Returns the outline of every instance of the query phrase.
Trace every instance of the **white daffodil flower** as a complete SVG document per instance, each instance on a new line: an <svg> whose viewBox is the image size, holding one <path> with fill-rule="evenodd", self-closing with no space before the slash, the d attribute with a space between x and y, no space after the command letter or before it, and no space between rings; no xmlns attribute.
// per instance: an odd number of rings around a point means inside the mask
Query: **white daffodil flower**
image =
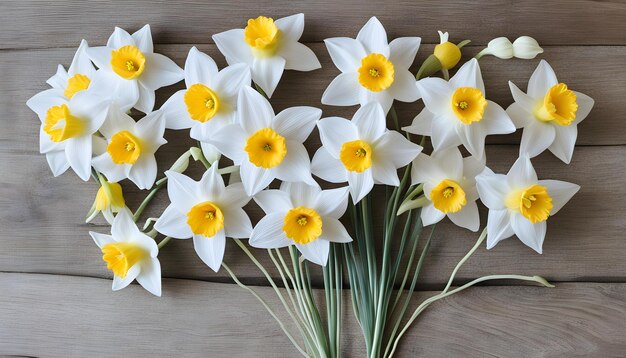
<svg viewBox="0 0 626 358"><path fill-rule="evenodd" d="M421 152L422 147L409 141L397 131L390 131L386 129L385 114L380 104L376 102L372 102L358 109L351 121L343 118L335 117L324 118L318 124L322 146L315 154L312 163L312 173L324 180L335 183L348 182L353 202L357 203L370 192L375 183L396 186L400 184L397 169L407 165Z"/></svg>
<svg viewBox="0 0 626 358"><path fill-rule="evenodd" d="M509 84L515 102L507 108L507 112L515 124L517 128L524 128L520 146L520 155L525 154L533 158L547 149L566 164L570 163L577 137L577 125L587 117L594 104L594 100L588 96L579 92L572 91L566 84L558 82L557 78L552 68L546 61L542 60L530 78L528 85L527 93L522 92L516 85L511 82Z"/></svg>
<svg viewBox="0 0 626 358"><path fill-rule="evenodd" d="M316 184L311 175L309 156L303 144L312 131L321 116L321 110L313 107L294 107L288 108L276 115L267 99L247 85L241 91L238 98L236 123L228 125L220 129L210 136L199 139L213 145L224 155L232 160L234 164L240 166L241 180L248 196L252 196L266 187L275 179L292 182L304 182L312 185Z"/></svg>
<svg viewBox="0 0 626 358"><path fill-rule="evenodd" d="M295 245L305 259L322 266L326 265L328 258L330 242L343 243L351 242L352 239L343 225L339 220L346 211L348 200L348 191L346 187L326 190L321 190L318 185L313 186L302 183L283 183L280 190L263 190L253 198L266 214L257 224L251 234L249 242L251 246L259 248L279 248Z"/></svg>
<svg viewBox="0 0 626 358"><path fill-rule="evenodd" d="M82 40L75 54L71 64L67 71L59 63L56 74L51 77L47 80L48 84L53 87L52 91L61 93L68 100L72 98L75 94L88 88L93 78L96 71L86 52L88 45L87 40Z"/></svg>
<svg viewBox="0 0 626 358"><path fill-rule="evenodd" d="M431 136L433 146L435 151L439 151L462 144L474 156L481 158L484 154L485 136L495 134L507 134L515 132L515 126L504 110L496 103L485 98L485 89L478 62L474 58L463 65L449 81L438 78L426 78L417 82L417 86L420 90L425 107L413 121L412 125L402 128L410 133Z"/></svg>
<svg viewBox="0 0 626 358"><path fill-rule="evenodd" d="M27 102L27 106L37 114L41 122L40 135L40 152L46 155L48 163L54 175L58 176L71 167L82 180L88 181L91 174L91 161L94 142L93 135L101 126L107 117L109 102L102 100L88 91L82 91L73 95L69 101L59 92L55 93L43 91L30 98Z"/></svg>
<svg viewBox="0 0 626 358"><path fill-rule="evenodd" d="M114 276L112 286L113 291L123 289L136 279L138 283L151 293L157 296L161 297L161 270L160 263L157 257L159 250L154 240L139 230L133 220L132 215L128 209L124 209L117 214L113 221L110 235L93 232L89 233L103 253L103 259L107 264L107 268L113 272Z"/></svg>
<svg viewBox="0 0 626 358"><path fill-rule="evenodd" d="M309 48L298 41L302 35L304 27L304 14L301 13L275 20L271 18L260 16L255 19L249 19L245 29L232 29L212 36L218 48L225 57L229 65L244 63L251 67L252 79L270 98L276 88L284 70L311 71L322 67L314 53Z"/></svg>
<svg viewBox="0 0 626 358"><path fill-rule="evenodd" d="M114 105L112 105L107 119L99 131L105 136L108 142L107 151L93 159L93 168L106 175L108 180L115 182L128 178L140 189L150 189L155 182L157 174L157 165L154 153L167 142L164 138L165 122L160 111L150 113L137 122Z"/></svg>
<svg viewBox="0 0 626 358"><path fill-rule="evenodd" d="M415 76L408 70L414 60L421 41L420 37L406 37L398 38L388 43L386 31L380 22L376 17L372 17L359 32L356 39L344 37L330 38L325 40L328 51L334 64L342 73L333 80L325 91L321 100L323 104L340 106L363 105L373 101L378 102L387 114L394 99L404 102L414 102L420 98L419 92L415 86Z"/></svg>
<svg viewBox="0 0 626 358"><path fill-rule="evenodd" d="M116 27L113 33L109 38L106 46L88 48L87 53L95 65L99 68L92 81L92 89L100 95L111 99L124 111L128 111L133 107L147 114L153 110L155 99L155 90L178 82L184 78L183 70L170 59L160 54L153 52L153 43L149 24L131 35L123 29Z"/></svg>
<svg viewBox="0 0 626 358"><path fill-rule="evenodd" d="M474 156L463 158L457 147L453 147L434 153L430 156L423 154L419 155L413 162L412 171L412 185L423 183L423 191L428 203L422 207L421 218L425 226L440 222L446 215L456 225L474 231L478 231L480 224L478 208L476 202L478 198L475 177L483 171L485 167L484 159L478 159Z"/></svg>
<svg viewBox="0 0 626 358"><path fill-rule="evenodd" d="M489 209L487 227L487 248L491 249L499 242L515 234L524 244L542 254L542 246L546 233L548 217L557 213L571 198L580 189L578 185L567 182L554 180L538 180L536 173L528 156L521 156L514 164L506 175L500 174L495 174L488 167L476 177L477 187L481 200Z"/></svg>
<svg viewBox="0 0 626 358"><path fill-rule="evenodd" d="M223 179L217 170L217 165L213 165L210 169L205 172L199 183L180 173L169 171L165 173L168 179L168 193L171 203L156 222L154 227L158 232L176 239L187 239L193 237L195 251L205 264L217 272L221 265L224 254L226 237L237 238L248 238L252 230L250 219L242 208L250 199L245 193L241 183L225 186Z"/></svg>
<svg viewBox="0 0 626 358"><path fill-rule="evenodd" d="M184 129L191 128L190 136L195 139L206 138L225 125L234 123L237 106L237 99L239 92L243 86L249 86L251 82L250 68L242 63L229 66L219 71L217 65L211 57L199 51L196 47L191 47L184 67L186 89L177 92L165 102L161 108L168 129ZM210 163L219 158L216 149L203 141L202 149Z"/></svg>

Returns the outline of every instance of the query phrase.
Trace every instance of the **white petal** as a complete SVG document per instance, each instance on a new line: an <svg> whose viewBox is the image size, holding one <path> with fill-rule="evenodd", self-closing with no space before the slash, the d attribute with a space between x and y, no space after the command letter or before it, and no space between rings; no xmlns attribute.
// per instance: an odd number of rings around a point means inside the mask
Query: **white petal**
<svg viewBox="0 0 626 358"><path fill-rule="evenodd" d="M438 151L446 149L451 147L455 147L461 144L461 140L455 129L459 125L452 124L449 119L443 116L435 116L432 122L432 135L431 139L434 150Z"/></svg>
<svg viewBox="0 0 626 358"><path fill-rule="evenodd" d="M232 160L237 165L238 165L247 158L247 154L244 150L244 148L247 138L246 134L239 124L232 124L224 127L217 131L214 136L207 138L198 138L213 145L223 154Z"/></svg>
<svg viewBox="0 0 626 358"><path fill-rule="evenodd" d="M216 74L215 81L215 90L222 96L230 98L235 98L244 86L250 86L251 82L251 77L250 68L245 64L240 63L229 66L223 69L218 73Z"/></svg>
<svg viewBox="0 0 626 358"><path fill-rule="evenodd" d="M225 185L222 176L218 173L216 165L213 165L204 173L199 183L199 186L201 197L206 199L210 201L216 201L221 197L225 190Z"/></svg>
<svg viewBox="0 0 626 358"><path fill-rule="evenodd" d="M487 100L488 105L487 106L484 113L483 120L477 123L484 128L486 133L491 135L496 134L509 134L515 132L516 127L502 107L495 102Z"/></svg>
<svg viewBox="0 0 626 358"><path fill-rule="evenodd" d="M281 78L285 68L286 60L278 56L267 58L256 58L253 63L252 68L252 80L261 87L268 97L272 96Z"/></svg>
<svg viewBox="0 0 626 358"><path fill-rule="evenodd" d="M486 127L478 123L468 125L459 123L456 127L457 135L464 147L474 156L481 158L484 154L485 139L487 134Z"/></svg>
<svg viewBox="0 0 626 358"><path fill-rule="evenodd" d="M374 92L361 87L359 90L359 103L364 106L372 102L376 102L380 104L385 114L390 110L392 103L393 105L394 98L391 92L387 90L386 91Z"/></svg>
<svg viewBox="0 0 626 358"><path fill-rule="evenodd" d="M389 89L390 94L397 100L404 102L414 102L420 98L420 94L419 90L416 85L416 80L414 76L410 71L399 68L395 70L395 77L394 81Z"/></svg>
<svg viewBox="0 0 626 358"><path fill-rule="evenodd" d="M198 202L198 198L201 194L198 183L186 175L172 171L166 171L165 174L168 179L167 189L169 198L172 204L178 208L181 212L185 213L194 205Z"/></svg>
<svg viewBox="0 0 626 358"><path fill-rule="evenodd" d="M276 177L273 170L260 167L258 167L247 160L243 160L241 164L240 171L241 179L247 195L252 196L259 192L268 186Z"/></svg>
<svg viewBox="0 0 626 358"><path fill-rule="evenodd" d="M290 199L293 206L296 207L302 206L312 208L316 208L317 201L319 196L321 192L321 188L317 185L310 185L305 183L299 182L282 182L280 189L286 192L290 195Z"/></svg>
<svg viewBox="0 0 626 358"><path fill-rule="evenodd" d="M200 144L203 155L204 155L208 162L212 164L219 160L221 156L221 154L217 148L213 145L205 142L201 142Z"/></svg>
<svg viewBox="0 0 626 358"><path fill-rule="evenodd" d="M90 47L85 50L88 56L98 68L107 70L109 72L111 71L111 67L110 60L111 62L112 49L108 47L104 46L97 47Z"/></svg>
<svg viewBox="0 0 626 358"><path fill-rule="evenodd" d="M463 158L461 153L457 147L452 147L445 150L439 151L434 152L431 157L440 168L446 178L450 179L457 180L462 177L463 171Z"/></svg>
<svg viewBox="0 0 626 358"><path fill-rule="evenodd" d="M139 274L141 269L141 264L137 263L130 268L124 278L121 278L117 276L114 276L112 286L112 290L115 291L120 290L128 286Z"/></svg>
<svg viewBox="0 0 626 358"><path fill-rule="evenodd" d="M206 54L200 51L195 46L190 49L185 63L184 72L184 76L186 87L188 88L194 84L198 84L198 83L207 85L210 84L218 72L218 68L214 60Z"/></svg>
<svg viewBox="0 0 626 358"><path fill-rule="evenodd" d="M330 245L329 241L322 239L318 239L313 241L306 244L296 244L296 246L301 253L304 258L318 265L325 266L328 259L329 249Z"/></svg>
<svg viewBox="0 0 626 358"><path fill-rule="evenodd" d="M68 75L72 76L76 74L82 74L91 77L95 70L91 61L88 56L86 52L88 45L87 41L83 39L80 44L78 50L77 50L70 66L68 70Z"/></svg>
<svg viewBox="0 0 626 358"><path fill-rule="evenodd" d="M463 172L461 180L459 182L463 188L466 193L467 199L469 201L474 201L478 199L479 195L476 186L476 182L475 177L484 171L486 162L486 157L479 158L472 156L469 157L463 158Z"/></svg>
<svg viewBox="0 0 626 358"><path fill-rule="evenodd" d="M389 162L396 168L400 168L407 165L409 163L419 155L423 148L418 145L411 142L398 132L394 131L388 131L381 136L375 143L375 161L377 165L380 162Z"/></svg>
<svg viewBox="0 0 626 358"><path fill-rule="evenodd" d="M303 182L312 185L316 184L311 175L310 159L307 151L303 144L297 141L287 140L286 143L287 149L287 153L280 165L275 168L275 177L283 181L292 182Z"/></svg>
<svg viewBox="0 0 626 358"><path fill-rule="evenodd" d="M322 67L314 52L308 47L296 41L285 41L285 42L279 51L279 56L285 59L285 69L289 70L306 71L311 71Z"/></svg>
<svg viewBox="0 0 626 358"><path fill-rule="evenodd" d="M302 35L304 28L304 14L302 13L297 14L278 19L275 22L276 27L281 31L281 35L286 39L293 41L298 41Z"/></svg>
<svg viewBox="0 0 626 358"><path fill-rule="evenodd" d="M156 151L159 147L168 142L163 138L165 129L165 119L164 119L161 111L156 111L146 115L135 124L135 134L142 139L150 149L152 151Z"/></svg>
<svg viewBox="0 0 626 358"><path fill-rule="evenodd" d="M471 59L462 66L450 80L450 84L455 88L464 87L478 88L483 94L483 96L486 96L484 84L478 62L476 59Z"/></svg>
<svg viewBox="0 0 626 358"><path fill-rule="evenodd" d="M137 102L134 106L136 109L147 114L151 112L154 108L155 100L155 91L146 87L140 82L138 85L139 93L139 97Z"/></svg>
<svg viewBox="0 0 626 358"><path fill-rule="evenodd" d="M574 91L576 95L577 105L578 103L578 109L576 114L576 118L573 124L577 124L584 120L590 112L594 105L594 100L590 97L582 93Z"/></svg>
<svg viewBox="0 0 626 358"><path fill-rule="evenodd" d="M247 85L241 91L238 98L237 109L238 121L248 134L252 134L261 129L271 127L271 123L274 119L275 115L273 110L268 100L259 93Z"/></svg>
<svg viewBox="0 0 626 358"><path fill-rule="evenodd" d="M244 210L240 208L230 208L224 211L224 224L225 236L233 238L249 238L252 231L252 225L250 219Z"/></svg>
<svg viewBox="0 0 626 358"><path fill-rule="evenodd" d="M43 127L43 123L40 127L39 135L40 143L39 147L40 149L40 153L47 153L55 151L60 151L65 152L66 142L53 142L48 134L44 131Z"/></svg>
<svg viewBox="0 0 626 358"><path fill-rule="evenodd" d="M287 108L276 115L272 128L282 136L289 139L301 142L306 141L321 116L322 112L320 109L313 107L303 106Z"/></svg>
<svg viewBox="0 0 626 358"><path fill-rule="evenodd" d="M347 171L347 177L353 202L355 204L365 197L372 189L374 185L373 175L372 174L371 169L368 169L361 173Z"/></svg>
<svg viewBox="0 0 626 358"><path fill-rule="evenodd" d="M554 142L555 136L555 127L550 124L541 123L539 120L532 122L524 128L520 145L520 155L527 155L532 158L540 154L550 146Z"/></svg>
<svg viewBox="0 0 626 358"><path fill-rule="evenodd" d="M424 108L413 120L412 124L409 126L401 128L403 130L413 134L428 136L432 136L432 126L434 115L433 113Z"/></svg>
<svg viewBox="0 0 626 358"><path fill-rule="evenodd" d="M390 51L387 39L387 35L385 29L378 19L374 16L369 19L368 21L359 32L356 38L360 43L361 41L367 53L378 53L388 57Z"/></svg>
<svg viewBox="0 0 626 358"><path fill-rule="evenodd" d="M290 197L288 193L284 191L275 189L267 189L269 190L264 190L258 193L254 196L254 200L257 204L266 214L277 213L285 213L294 207L291 201Z"/></svg>
<svg viewBox="0 0 626 358"><path fill-rule="evenodd" d="M491 249L499 242L512 236L514 233L510 223L510 214L508 209L504 209L500 210L489 210L488 214L487 229L487 249Z"/></svg>
<svg viewBox="0 0 626 358"><path fill-rule="evenodd" d="M212 37L221 53L222 53L230 65L237 63L245 63L251 66L254 57L249 46L244 41L244 29L233 29L221 33L215 34Z"/></svg>
<svg viewBox="0 0 626 358"><path fill-rule="evenodd" d="M70 111L77 116L86 120L86 126L83 133L93 134L100 128L107 117L110 105L110 102L102 99L90 91L81 91L73 96L71 100L68 103Z"/></svg>
<svg viewBox="0 0 626 358"><path fill-rule="evenodd" d="M163 55L156 53L151 53L149 54L145 54L146 59L145 70L139 78L139 81L152 91L162 87L174 84L184 79L185 72L171 59Z"/></svg>
<svg viewBox="0 0 626 358"><path fill-rule="evenodd" d="M519 103L515 102L510 105L506 110L507 115L508 115L514 124L516 128L523 128L536 120L533 114L528 111L522 107Z"/></svg>
<svg viewBox="0 0 626 358"><path fill-rule="evenodd" d="M187 218L186 214L182 212L174 205L169 205L161 215L153 227L160 233L164 235L179 239L185 239L190 238L194 235L187 223Z"/></svg>
<svg viewBox="0 0 626 358"><path fill-rule="evenodd" d="M193 237L194 247L197 254L206 265L216 272L218 271L222 263L225 250L225 243L226 243L224 230L221 230L212 237L207 237L195 234Z"/></svg>
<svg viewBox="0 0 626 358"><path fill-rule="evenodd" d="M527 94L533 98L543 98L549 89L559 83L554 72L550 65L544 60L541 60L538 66L530 77L528 85Z"/></svg>
<svg viewBox="0 0 626 358"><path fill-rule="evenodd" d="M157 163L154 155L148 154L150 155L144 155L139 158L136 163L133 164L129 172L129 179L138 186L139 189L148 189L152 187L156 179L157 173Z"/></svg>
<svg viewBox="0 0 626 358"><path fill-rule="evenodd" d="M142 28L131 35L136 45L142 53L154 53L153 47L153 43L150 26L149 24L145 24Z"/></svg>
<svg viewBox="0 0 626 358"><path fill-rule="evenodd" d="M109 38L107 42L107 47L117 49L124 46L129 45L135 45L135 41L127 31L116 26L113 33Z"/></svg>
<svg viewBox="0 0 626 358"><path fill-rule="evenodd" d="M542 253L542 245L545 238L547 223L544 221L534 224L517 212L511 215L511 227L520 240L527 246L531 248L540 254Z"/></svg>
<svg viewBox="0 0 626 358"><path fill-rule="evenodd" d="M435 208L432 203L425 206L421 208L421 218L424 226L428 226L439 222L445 217L445 213Z"/></svg>
<svg viewBox="0 0 626 358"><path fill-rule="evenodd" d="M135 236L143 235L139 230L136 225L133 219L132 214L126 207L116 215L111 228L112 237L117 241L127 241L131 238Z"/></svg>
<svg viewBox="0 0 626 358"><path fill-rule="evenodd" d="M251 198L245 192L242 182L238 182L230 184L226 187L223 193L221 193L219 200L220 205L223 205L230 208L240 208L244 206L249 202Z"/></svg>
<svg viewBox="0 0 626 358"><path fill-rule="evenodd" d="M340 160L331 156L329 152L324 147L320 147L314 156L311 165L311 170L313 174L328 182L336 183L347 182L347 177L346 171Z"/></svg>
<svg viewBox="0 0 626 358"><path fill-rule="evenodd" d="M466 228L472 231L477 232L480 226L480 222L478 208L476 202L472 201L466 204L461 210L455 213L450 213L447 215L454 224L461 227Z"/></svg>
<svg viewBox="0 0 626 358"><path fill-rule="evenodd" d="M573 153L577 137L577 125L573 124L567 126L555 127L555 138L553 142L548 149L556 156L565 163L568 164L570 163Z"/></svg>
<svg viewBox="0 0 626 358"><path fill-rule="evenodd" d="M115 242L112 237L111 235L103 234L91 231L89 233L92 238L98 247L101 248L106 244Z"/></svg>
<svg viewBox="0 0 626 358"><path fill-rule="evenodd" d="M347 208L349 195L349 186L339 188L323 190L318 194L316 202L314 206L320 215L339 219L343 216Z"/></svg>
<svg viewBox="0 0 626 358"><path fill-rule="evenodd" d="M161 268L159 260L155 258L156 259L146 260L141 266L141 270L140 274L136 278L137 282L148 291L157 297L161 297Z"/></svg>
<svg viewBox="0 0 626 358"><path fill-rule="evenodd" d="M320 120L317 124L321 141L323 146L333 157L338 158L342 145L346 142L353 141L359 139L359 135L356 127L353 122L343 118L337 117L330 117Z"/></svg>
<svg viewBox="0 0 626 358"><path fill-rule="evenodd" d="M253 229L249 242L250 246L258 248L282 248L291 245L293 242L287 238L282 228L284 224L284 217L286 213L280 213L276 212L267 215L261 219Z"/></svg>
<svg viewBox="0 0 626 358"><path fill-rule="evenodd" d="M427 109L434 114L446 113L450 113L451 100L454 90L448 82L440 78L428 77L417 82L417 86Z"/></svg>
<svg viewBox="0 0 626 358"><path fill-rule="evenodd" d="M81 179L85 181L89 181L91 174L92 139L90 134L85 136L77 137L67 140L66 151L67 160L72 168Z"/></svg>
<svg viewBox="0 0 626 358"><path fill-rule="evenodd" d="M482 202L491 210L500 210L505 209L505 202L507 196L511 190L507 180L506 175L493 173L490 168L485 168L483 172L480 175L476 176L476 185Z"/></svg>
<svg viewBox="0 0 626 358"><path fill-rule="evenodd" d="M415 185L430 182L437 183L443 179L449 177L443 170L438 160L425 154L421 154L413 161L413 165L411 169L412 184Z"/></svg>
<svg viewBox="0 0 626 358"><path fill-rule="evenodd" d="M407 69L412 65L420 45L421 41L421 37L401 37L393 40L389 43L390 53L389 59L394 65L396 69L400 68ZM412 81L415 81L414 76Z"/></svg>
<svg viewBox="0 0 626 358"><path fill-rule="evenodd" d="M102 173L106 176L108 181L117 182L127 178L127 168L131 165L125 164L115 164L112 160L110 155L106 152L92 159L92 163L93 167L98 171Z"/></svg>
<svg viewBox="0 0 626 358"><path fill-rule="evenodd" d="M355 72L347 72L341 74L334 78L324 92L322 96L321 102L326 105L345 106L350 106L359 104L359 95L360 85L358 81L358 74Z"/></svg>
<svg viewBox="0 0 626 358"><path fill-rule="evenodd" d="M555 215L580 189L579 185L563 181L553 180L541 180L537 183L546 187L549 194L552 199L553 207L549 215Z"/></svg>
<svg viewBox="0 0 626 358"><path fill-rule="evenodd" d="M46 158L50 168L51 168L53 175L56 177L64 173L70 166L69 162L68 162L64 151L52 151L46 153Z"/></svg>
<svg viewBox="0 0 626 358"><path fill-rule="evenodd" d="M356 73L357 69L361 66L361 59L367 55L362 44L358 41L354 39L345 37L338 37L336 38L330 38L324 40L328 51L331 58L336 67L343 73Z"/></svg>
<svg viewBox="0 0 626 358"><path fill-rule="evenodd" d="M392 186L399 186L400 182L397 172L397 169L393 163L389 161L384 161L382 160L375 163L371 168L372 174L376 184L382 184Z"/></svg>
<svg viewBox="0 0 626 358"><path fill-rule="evenodd" d="M371 102L359 108L352 118L352 122L357 127L359 138L367 142L372 143L384 134L386 130L386 121L385 114L379 103Z"/></svg>
<svg viewBox="0 0 626 358"><path fill-rule="evenodd" d="M64 91L67 84L67 81L70 77L67 72L63 66L63 65L58 64L56 73L47 80L45 81L54 89ZM91 62L88 57L87 60L91 65Z"/></svg>
<svg viewBox="0 0 626 358"><path fill-rule="evenodd" d="M38 93L29 99L26 103L29 108L38 115L42 123L44 122L47 114L48 109L54 106L57 106L68 103L66 99L63 95L62 91L54 89L49 89Z"/></svg>
<svg viewBox="0 0 626 358"><path fill-rule="evenodd" d="M102 71L97 71L91 84L89 90L93 94L113 101L119 106L121 110L125 112L129 110L138 102L140 94L138 82L135 80L127 80L123 79L112 72Z"/></svg>
<svg viewBox="0 0 626 358"><path fill-rule="evenodd" d="M320 239L325 240L332 242L343 243L347 243L353 241L349 234L342 223L336 218L328 217L323 217L323 229Z"/></svg>
<svg viewBox="0 0 626 358"><path fill-rule="evenodd" d="M510 187L514 189L525 188L531 185L536 184L538 179L535 171L530 160L527 156L522 156L517 159L507 174L507 181Z"/></svg>
<svg viewBox="0 0 626 358"><path fill-rule="evenodd" d="M113 136L120 131L129 131L133 132L136 123L134 119L127 114L122 111L118 106L112 105L109 110L106 121L102 125L99 130L101 134L110 139Z"/></svg>
<svg viewBox="0 0 626 358"><path fill-rule="evenodd" d="M526 94L517 87L513 82L509 81L509 87L514 100L517 104L523 108L526 112L531 113L534 109L535 103L535 99Z"/></svg>

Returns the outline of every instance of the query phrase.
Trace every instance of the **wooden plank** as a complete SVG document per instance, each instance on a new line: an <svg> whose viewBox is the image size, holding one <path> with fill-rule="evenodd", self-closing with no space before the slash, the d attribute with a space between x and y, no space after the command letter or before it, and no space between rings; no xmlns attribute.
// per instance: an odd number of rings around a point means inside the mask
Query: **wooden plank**
<svg viewBox="0 0 626 358"><path fill-rule="evenodd" d="M515 239L504 241L491 251L481 248L459 273L459 282L482 275L500 273L538 274L557 281L587 280L622 281L626 279L622 265L626 244L622 234L626 229L624 199L626 195L626 188L619 184L626 173L624 163L615 159L626 157L626 146L610 147L579 147L571 163L568 167L549 154L542 155L533 162L540 176L579 183L583 188L550 222L543 255L538 255ZM0 188L0 240L3 248L0 252L0 271L36 272L108 277L109 273L100 258L101 254L87 234L89 230L108 232L109 227L83 224L82 220L92 201L97 187L93 182L83 183L72 173L53 179L46 165L44 157L38 154L0 152L0 161L15 169L2 172L3 184ZM446 281L451 269L473 244L478 235L456 227L446 220L438 226L430 255L423 272L420 288L438 286ZM196 257L191 241L172 241L161 253L164 277L187 278L206 280L224 280L225 271L216 275ZM228 242L225 261L251 282L264 283L259 272L233 242ZM487 148L488 164L497 172L506 172L517 156L517 146L492 145ZM170 137L173 143L170 152L157 153L162 169L166 169L174 160L176 154L184 152L187 142ZM145 216L159 216L167 204L167 195L162 191ZM124 181L129 206L134 210L144 195L130 189L132 184ZM267 268L273 265L263 250L254 250ZM261 215L260 210L251 204L249 212L256 221ZM201 172L197 163L189 173L198 178ZM320 270L313 270L318 284ZM484 209L482 215L483 225L486 218Z"/></svg>
<svg viewBox="0 0 626 358"><path fill-rule="evenodd" d="M578 145L605 145L626 144L626 116L614 110L614 104L623 102L623 88L626 78L622 60L626 55L626 47L588 46L566 47L548 47L543 57L552 64L560 79L572 88L595 98L596 104L590 115L579 127ZM38 122L34 114L23 105L34 94L49 87L45 82L55 71L58 63L69 65L75 49L36 50L0 52L0 71L3 75L3 85L0 89L0 106L3 111L6 124L0 134L0 140L12 141L10 145L0 146L0 150L19 151L31 151L37 148L33 141L24 140L24 136L37 131ZM320 102L321 96L326 87L339 72L333 65L323 44L312 44L312 48L320 58L322 69L311 72L286 71L272 99L272 104L277 111L290 106L303 105L322 107L325 116L343 116L350 119L357 107L321 106ZM524 88L538 61L514 60L503 61L492 57L484 57L481 61L489 98L506 108L512 101L508 85L509 80ZM158 45L157 50L171 57L182 66L191 45ZM402 125L409 124L423 106L422 101L410 104L396 103ZM172 94L184 86L180 84L157 91L157 108ZM520 132L513 135L488 137L488 143L519 143ZM222 67L226 63L214 45L202 45L200 49L210 54ZM433 46L427 45L420 50L416 63L420 63L432 52ZM479 51L479 47L471 47L465 52L469 56Z"/></svg>
<svg viewBox="0 0 626 358"><path fill-rule="evenodd" d="M507 36L513 39L520 35L535 36L543 45L566 44L626 44L623 34L626 11L626 4L618 1L602 2L587 0L568 1L564 0L547 2L536 0L513 3L507 0L466 2L462 1L400 1L388 2L351 0L338 2L329 0L302 2L283 0L232 1L220 0L208 4L204 1L190 0L172 2L134 1L108 1L95 4L81 1L61 1L27 0L1 3L0 11L3 15L3 30L0 34L0 48L31 48L72 46L85 37L90 43L104 43L115 25L134 31L148 22L152 24L155 41L159 43L187 43L202 44L211 43L211 34L235 28L243 28L248 18L264 15L278 18L301 12L307 17L303 41L320 41L328 37L345 36L353 37L370 16L377 15L386 28L391 39L400 36L421 36L425 43L439 43L439 38L435 30L442 29L450 32L453 39L469 38L479 45L499 36Z"/></svg>
<svg viewBox="0 0 626 358"><path fill-rule="evenodd" d="M163 357L173 355L196 357L254 357L259 356L294 357L297 353L275 323L254 298L234 285L164 279L164 296L156 299L136 284L118 292L110 292L110 281L80 277L2 273L0 277L0 330L0 354L27 356L112 356L140 356ZM535 287L476 287L432 305L408 332L396 356L453 357L569 357L576 356L619 357L625 351L626 284L577 283L560 285L554 289ZM343 355L347 357L364 356L362 337L349 309L344 309ZM288 320L270 288L257 288L283 320ZM435 292L423 292L415 295L414 304Z"/></svg>

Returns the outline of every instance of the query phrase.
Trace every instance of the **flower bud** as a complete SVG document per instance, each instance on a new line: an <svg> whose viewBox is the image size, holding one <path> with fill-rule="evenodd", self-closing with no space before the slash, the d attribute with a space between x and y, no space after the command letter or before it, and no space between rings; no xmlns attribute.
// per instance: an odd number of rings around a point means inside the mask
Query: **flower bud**
<svg viewBox="0 0 626 358"><path fill-rule="evenodd" d="M189 162L189 158L191 154L187 151L185 154L178 158L175 162L170 168L169 170L180 173L182 173L188 168Z"/></svg>
<svg viewBox="0 0 626 358"><path fill-rule="evenodd" d="M485 52L501 59L509 59L514 56L514 52L513 45L508 38L504 37L499 37L490 41L487 46L487 50Z"/></svg>
<svg viewBox="0 0 626 358"><path fill-rule="evenodd" d="M113 212L118 212L125 207L125 202L122 191L121 185L118 183L113 183L105 181L98 191L96 195L95 203L95 207L97 211L101 211L110 209Z"/></svg>
<svg viewBox="0 0 626 358"><path fill-rule="evenodd" d="M446 32L439 31L440 39L440 44L436 45L434 51L434 55L439 61L443 70L448 70L454 67L460 61L461 57L461 53L460 48L456 45L448 41L449 34Z"/></svg>
<svg viewBox="0 0 626 358"><path fill-rule="evenodd" d="M512 45L513 47L513 53L516 58L525 59L533 59L539 54L543 53L543 49L539 45L537 41L533 38L528 36L521 36L514 41Z"/></svg>

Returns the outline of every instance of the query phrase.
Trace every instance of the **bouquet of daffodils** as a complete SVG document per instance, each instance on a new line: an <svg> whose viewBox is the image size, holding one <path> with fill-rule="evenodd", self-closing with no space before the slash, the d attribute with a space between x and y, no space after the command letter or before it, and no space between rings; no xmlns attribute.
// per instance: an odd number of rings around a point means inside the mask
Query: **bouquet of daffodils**
<svg viewBox="0 0 626 358"><path fill-rule="evenodd" d="M322 67L314 53L299 41L304 29L303 13L276 20L262 16L248 21L244 29L232 29L212 36L229 65L220 70L212 58L192 47L183 68L167 57L154 52L149 24L132 34L116 27L105 46L91 47L83 39L67 71L62 65L47 82L52 88L35 95L26 103L40 118L40 147L55 177L71 168L84 182L93 178L100 186L86 222L101 214L112 225L110 234L89 232L113 276L112 290L122 289L135 280L156 297L162 293L159 257L170 239L192 239L196 254L212 271L226 270L235 282L257 298L303 356L340 357L343 289L349 286L352 308L363 334L368 357L391 357L409 326L430 304L483 281L502 279L532 281L551 288L543 277L502 274L480 277L457 288L451 287L457 271L485 240L488 249L513 235L540 254L549 216L555 215L580 188L576 184L555 180L539 180L530 159L548 149L566 164L570 162L577 136L577 125L589 114L594 100L560 82L547 62L541 61L529 80L526 93L509 81L514 103L506 109L487 99L479 62L481 57L532 59L544 51L533 38L522 36L512 43L504 36L490 41L487 47L457 69L466 40L456 44L440 31L441 41L415 74L409 71L420 45L420 37L402 37L389 42L383 25L373 16L353 38L339 37L324 40L331 59L340 72L320 97L323 104L337 106L359 106L351 118L325 117L319 108L299 106L275 113L269 101L285 70L311 71ZM480 230L478 199L488 208L487 224L474 245L452 270L448 283L440 293L423 301L412 313L408 307L438 222L446 218L474 233ZM257 291L241 282L223 259L226 243L231 240L255 264L268 280L290 322L285 322ZM486 166L485 136L511 133L523 128L519 156L507 174L496 174ZM155 153L165 145L164 131L185 129L199 144L188 149L163 175L158 174ZM170 203L159 217L137 223L157 191L166 186ZM422 99L424 106L409 126L401 127L393 101L414 102ZM133 213L125 204L121 183L126 179L149 193ZM184 80L185 86L155 111L155 90ZM322 269L325 297L316 297L312 288L311 271ZM322 142L311 160L304 143L316 127ZM244 208L252 200L266 213L254 226ZM198 182L184 174L192 160L206 169ZM267 254L279 276L272 276L257 257ZM422 152L427 141L433 149L429 155Z"/></svg>

